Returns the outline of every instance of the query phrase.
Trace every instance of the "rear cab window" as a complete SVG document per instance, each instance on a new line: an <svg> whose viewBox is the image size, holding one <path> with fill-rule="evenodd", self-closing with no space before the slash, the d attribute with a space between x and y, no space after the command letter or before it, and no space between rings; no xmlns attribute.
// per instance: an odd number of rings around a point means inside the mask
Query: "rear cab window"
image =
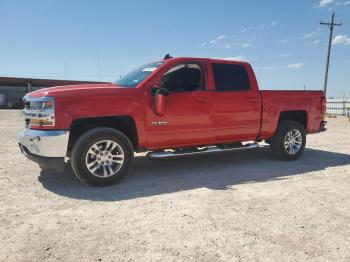
<svg viewBox="0 0 350 262"><path fill-rule="evenodd" d="M251 89L249 79L248 73L246 69L243 65L223 63L212 63L212 68L214 77L215 85L215 90L219 92L232 91L246 91Z"/></svg>

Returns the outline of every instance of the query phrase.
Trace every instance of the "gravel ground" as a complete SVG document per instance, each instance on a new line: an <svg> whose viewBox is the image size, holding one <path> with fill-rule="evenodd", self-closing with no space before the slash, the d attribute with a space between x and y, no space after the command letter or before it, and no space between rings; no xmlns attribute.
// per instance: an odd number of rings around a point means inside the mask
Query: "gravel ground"
<svg viewBox="0 0 350 262"><path fill-rule="evenodd" d="M0 257L0 261L213 261L350 261L350 123L344 119L329 119L329 130L325 133L308 136L307 149L301 159L295 162L282 162L274 159L268 149L264 149L155 161L148 160L141 155L137 156L133 172L120 184L105 188L95 188L86 186L77 181L71 172L58 173L39 170L38 166L21 155L17 145L17 131L23 126L19 111L0 110Z"/></svg>

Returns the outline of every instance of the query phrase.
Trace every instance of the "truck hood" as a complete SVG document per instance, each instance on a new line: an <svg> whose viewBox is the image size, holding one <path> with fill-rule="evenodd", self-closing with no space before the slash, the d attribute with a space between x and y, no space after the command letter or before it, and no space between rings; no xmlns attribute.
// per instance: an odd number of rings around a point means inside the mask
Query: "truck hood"
<svg viewBox="0 0 350 262"><path fill-rule="evenodd" d="M76 85L58 86L46 88L45 88L26 94L32 97L43 97L52 96L54 97L67 96L92 95L100 94L106 92L113 90L119 89L123 89L118 86L114 84L110 83L105 83L107 84L86 84Z"/></svg>

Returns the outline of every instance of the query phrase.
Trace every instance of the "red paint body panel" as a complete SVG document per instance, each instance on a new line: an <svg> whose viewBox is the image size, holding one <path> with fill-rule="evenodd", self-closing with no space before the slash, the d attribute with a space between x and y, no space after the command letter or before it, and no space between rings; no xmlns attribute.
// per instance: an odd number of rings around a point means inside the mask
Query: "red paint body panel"
<svg viewBox="0 0 350 262"><path fill-rule="evenodd" d="M214 92L215 107L213 112L215 120L215 138L217 143L233 142L242 141L255 140L260 129L261 111L261 100L257 82L253 71L250 65L246 63L241 63L247 70L250 82L251 89L246 91L224 92ZM220 61L220 63L224 63L231 64L233 61ZM216 84L212 83L213 87Z"/></svg>
<svg viewBox="0 0 350 262"><path fill-rule="evenodd" d="M279 116L281 112L299 110L305 111L307 115L307 131L310 133L314 133L319 131L320 125L322 120L324 120L324 112L322 112L322 100L324 100L324 95L323 91L261 91L263 113L262 116L262 124L260 136L263 138L267 138L271 137L276 129L278 122Z"/></svg>
<svg viewBox="0 0 350 262"><path fill-rule="evenodd" d="M166 104L165 115L161 117L156 115L150 111L146 118L146 131L148 135L148 143L147 148L167 148L175 147L178 145L187 145L214 144L214 126L212 118L213 102L213 92L207 91L196 91L198 92L180 93L174 93L166 97ZM167 121L169 124L165 126L154 126L150 124L154 121Z"/></svg>
<svg viewBox="0 0 350 262"><path fill-rule="evenodd" d="M322 110L322 104L323 92L285 91L260 91L252 67L247 63L241 62L194 58L175 58L162 61L163 65L153 72L135 88L127 88L119 87L113 84L97 84L55 87L39 90L28 94L33 97L51 96L55 97L55 126L51 129L69 130L73 121L77 119L108 116L129 116L134 119L137 130L139 146L152 150L168 148L178 148L186 146L209 145L220 143L253 140L257 138L270 138L275 132L281 111L302 110L307 113L307 130L311 133L319 131L320 124L324 117ZM151 93L151 87L160 86L160 77L174 65L182 63L196 63L202 66L205 76L207 90L182 93L173 93L163 98L166 102L158 106L163 106L164 116L156 115L154 98ZM251 90L231 92L215 92L215 84L211 66L212 62L239 64L246 68L250 80ZM151 123L164 120L168 125L155 126Z"/></svg>

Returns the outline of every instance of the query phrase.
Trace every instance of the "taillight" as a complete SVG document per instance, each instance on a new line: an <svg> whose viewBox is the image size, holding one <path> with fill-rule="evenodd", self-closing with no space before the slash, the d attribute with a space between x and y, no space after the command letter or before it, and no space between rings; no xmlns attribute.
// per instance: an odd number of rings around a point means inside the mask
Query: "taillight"
<svg viewBox="0 0 350 262"><path fill-rule="evenodd" d="M327 98L323 97L321 99L321 111L322 113L326 113L326 99Z"/></svg>

